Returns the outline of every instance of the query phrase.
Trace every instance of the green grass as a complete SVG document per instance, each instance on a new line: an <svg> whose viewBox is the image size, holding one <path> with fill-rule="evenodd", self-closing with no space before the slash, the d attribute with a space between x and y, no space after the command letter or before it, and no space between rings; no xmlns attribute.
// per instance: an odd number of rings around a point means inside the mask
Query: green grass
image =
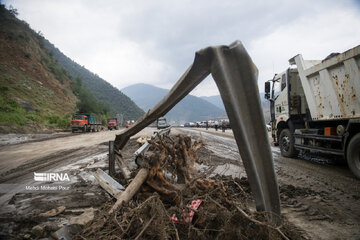
<svg viewBox="0 0 360 240"><path fill-rule="evenodd" d="M64 117L57 114L45 113L34 112L30 111L28 112L21 108L16 101L6 96L9 91L9 87L0 87L0 125L11 125L22 126L34 122L38 123L38 124L50 127L65 129L69 128L71 117L68 113Z"/></svg>

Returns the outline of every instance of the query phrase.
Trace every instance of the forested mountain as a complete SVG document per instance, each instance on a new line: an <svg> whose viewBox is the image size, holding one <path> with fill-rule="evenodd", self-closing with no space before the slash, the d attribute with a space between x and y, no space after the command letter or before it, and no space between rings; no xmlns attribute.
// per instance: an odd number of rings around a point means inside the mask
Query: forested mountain
<svg viewBox="0 0 360 240"><path fill-rule="evenodd" d="M173 108L166 116L168 121L182 124L189 121L199 121L214 118L219 116L223 116L225 112L216 106L200 98L190 95L188 95ZM135 84L122 89L122 91L127 95L140 107L145 111L147 111L153 107L169 92L169 90L160 88L147 84Z"/></svg>
<svg viewBox="0 0 360 240"><path fill-rule="evenodd" d="M125 120L132 119L137 119L143 115L144 113L141 108L140 108L127 96L100 77L98 75L91 72L84 67L75 62L66 56L57 48L47 40L45 40L45 46L52 55L59 65L62 67L75 79L79 76L82 81L82 84L96 99L104 102L108 106L110 111L112 115L119 113L123 114Z"/></svg>
<svg viewBox="0 0 360 240"><path fill-rule="evenodd" d="M66 127L70 119L71 114L76 111L78 99L72 88L72 82L66 73L59 67L54 59L49 55L44 46L42 37L31 29L27 23L16 18L17 12L15 9L6 10L5 6L0 4L0 132L33 131L41 131L50 127Z"/></svg>
<svg viewBox="0 0 360 240"><path fill-rule="evenodd" d="M4 5L0 4L0 133L19 132L38 132L51 131L55 128L68 128L71 119L71 115L77 112L89 112L104 116L103 120L115 113L122 113L125 118L136 119L142 115L143 111L126 96L99 77L67 58L41 35L32 30L26 22L18 19L16 9L6 9ZM61 61L63 66L58 65Z"/></svg>
<svg viewBox="0 0 360 240"><path fill-rule="evenodd" d="M209 102L213 104L221 109L225 111L225 108L222 100L220 95L216 95L212 96L201 96L200 98Z"/></svg>

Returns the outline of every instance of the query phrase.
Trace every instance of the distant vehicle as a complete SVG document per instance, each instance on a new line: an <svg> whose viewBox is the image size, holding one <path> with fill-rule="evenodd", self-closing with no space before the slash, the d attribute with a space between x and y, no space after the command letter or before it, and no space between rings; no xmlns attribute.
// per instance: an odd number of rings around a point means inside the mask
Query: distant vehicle
<svg viewBox="0 0 360 240"><path fill-rule="evenodd" d="M215 123L215 121L211 120L209 120L208 123L208 127L214 127Z"/></svg>
<svg viewBox="0 0 360 240"><path fill-rule="evenodd" d="M103 117L92 114L84 113L81 113L74 115L71 121L70 125L73 133L78 130L80 130L83 132L91 132L89 131L96 132L101 131L103 127L102 124L102 118Z"/></svg>
<svg viewBox="0 0 360 240"><path fill-rule="evenodd" d="M269 131L270 133L271 129L271 125L267 124L266 125L267 131Z"/></svg>
<svg viewBox="0 0 360 240"><path fill-rule="evenodd" d="M206 121L202 121L199 123L199 127L204 128L206 127Z"/></svg>
<svg viewBox="0 0 360 240"><path fill-rule="evenodd" d="M127 120L125 124L125 127L128 128L134 124L136 122L133 120Z"/></svg>
<svg viewBox="0 0 360 240"><path fill-rule="evenodd" d="M118 130L119 128L119 122L117 118L108 118L108 129L110 130L114 129Z"/></svg>
<svg viewBox="0 0 360 240"><path fill-rule="evenodd" d="M195 127L195 123L193 122L188 122L184 124L184 127Z"/></svg>
<svg viewBox="0 0 360 240"><path fill-rule="evenodd" d="M171 125L167 124L166 118L159 118L157 121L157 129L162 129L166 128L170 126Z"/></svg>

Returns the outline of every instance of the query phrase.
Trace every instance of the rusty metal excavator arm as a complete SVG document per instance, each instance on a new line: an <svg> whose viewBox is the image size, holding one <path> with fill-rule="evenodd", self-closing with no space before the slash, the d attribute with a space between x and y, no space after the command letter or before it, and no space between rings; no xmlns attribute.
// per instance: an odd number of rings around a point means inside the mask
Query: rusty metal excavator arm
<svg viewBox="0 0 360 240"><path fill-rule="evenodd" d="M129 139L129 138L137 133L159 118L163 116L188 94L204 79L211 73L218 87L230 121L234 135L248 178L258 211L264 211L270 213L270 218L274 223L279 219L280 213L280 204L279 193L268 136L265 126L259 95L257 81L258 71L244 47L240 41L236 41L228 46L222 46L208 47L197 52L193 63L181 77L170 91L154 108L150 110L130 128L117 136L114 143L116 149L122 149Z"/></svg>

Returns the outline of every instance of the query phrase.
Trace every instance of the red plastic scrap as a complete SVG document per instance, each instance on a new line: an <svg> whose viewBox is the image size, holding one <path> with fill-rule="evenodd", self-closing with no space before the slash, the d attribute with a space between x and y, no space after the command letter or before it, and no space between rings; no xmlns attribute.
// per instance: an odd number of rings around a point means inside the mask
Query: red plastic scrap
<svg viewBox="0 0 360 240"><path fill-rule="evenodd" d="M186 210L183 210L183 214L184 216L185 222L183 220L179 220L176 215L177 214L173 214L173 215L170 220L170 222L176 223L188 223L192 222L193 217L194 215L194 211L190 210L187 213ZM188 204L188 207L194 210L197 210L202 202L202 200L193 200L189 206Z"/></svg>

